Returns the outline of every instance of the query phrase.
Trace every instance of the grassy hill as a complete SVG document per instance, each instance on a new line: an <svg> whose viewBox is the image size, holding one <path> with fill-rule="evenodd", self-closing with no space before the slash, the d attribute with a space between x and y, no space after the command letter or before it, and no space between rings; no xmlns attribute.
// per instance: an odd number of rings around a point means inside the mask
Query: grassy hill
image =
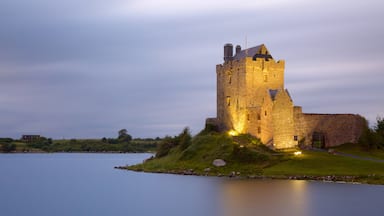
<svg viewBox="0 0 384 216"><path fill-rule="evenodd" d="M176 145L170 148L166 155L158 155L154 158L146 161L145 163L129 167L128 168L133 170L155 172L182 173L188 173L214 175L227 175L233 172L243 175L261 175L264 168L280 161L282 156L275 156L273 151L263 145L256 139L248 135L243 135L235 138L222 134L209 134L207 135L200 135L193 138L189 146L183 150L180 145ZM225 161L226 165L222 167L216 167L211 164L216 159L221 159Z"/></svg>
<svg viewBox="0 0 384 216"><path fill-rule="evenodd" d="M274 178L307 179L341 181L355 181L369 183L384 184L384 163L379 161L370 161L332 154L325 151L302 151L302 155L296 155L292 154L299 149L292 149L288 151L274 151L261 144L259 140L249 135L230 136L226 134L214 133L201 133L193 138L185 131L179 135L173 138L169 137L163 140L156 156L140 164L124 167L126 169L138 171L216 176L233 176L252 178ZM384 154L384 150L375 150L370 152L358 151L360 156L369 157L373 155L380 159ZM347 145L335 149L336 151L345 152L356 152L356 145ZM218 167L211 163L216 159L221 159L225 161L227 165Z"/></svg>

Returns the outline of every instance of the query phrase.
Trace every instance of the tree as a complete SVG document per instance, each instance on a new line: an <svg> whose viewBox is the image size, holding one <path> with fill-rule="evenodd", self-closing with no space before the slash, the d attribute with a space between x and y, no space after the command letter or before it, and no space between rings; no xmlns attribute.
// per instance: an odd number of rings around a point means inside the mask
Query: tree
<svg viewBox="0 0 384 216"><path fill-rule="evenodd" d="M118 131L118 138L122 137L127 135L127 129L122 129Z"/></svg>
<svg viewBox="0 0 384 216"><path fill-rule="evenodd" d="M366 127L366 128L361 136L359 140L359 143L368 150L380 148L384 148L384 118L380 117L377 117L377 121L375 127L374 125L373 129L368 127L368 123Z"/></svg>
<svg viewBox="0 0 384 216"><path fill-rule="evenodd" d="M382 117L377 117L376 121L377 119L376 126L374 128L375 132L382 136L383 138L384 136L384 118Z"/></svg>
<svg viewBox="0 0 384 216"><path fill-rule="evenodd" d="M132 136L128 134L127 130L126 129L122 129L118 131L118 138L119 142L130 142L132 140Z"/></svg>
<svg viewBox="0 0 384 216"><path fill-rule="evenodd" d="M375 125L374 130L376 133L376 138L378 146L382 148L384 147L384 118L382 117L377 117L376 127Z"/></svg>
<svg viewBox="0 0 384 216"><path fill-rule="evenodd" d="M0 151L5 152L3 153L8 153L13 151L16 150L16 145L12 143L4 143L0 144Z"/></svg>
<svg viewBox="0 0 384 216"><path fill-rule="evenodd" d="M179 141L180 149L182 150L186 150L184 149L188 148L191 143L192 137L190 133L190 131L188 127L187 127L185 128L184 128L182 132L179 134L178 139L179 137Z"/></svg>

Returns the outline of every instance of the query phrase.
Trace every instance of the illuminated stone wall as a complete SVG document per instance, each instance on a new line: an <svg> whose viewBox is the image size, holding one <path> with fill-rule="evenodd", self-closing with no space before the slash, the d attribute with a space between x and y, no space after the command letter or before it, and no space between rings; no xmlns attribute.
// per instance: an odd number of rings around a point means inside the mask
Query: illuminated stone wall
<svg viewBox="0 0 384 216"><path fill-rule="evenodd" d="M233 131L236 133L248 133L259 138L266 145L279 149L290 148L298 146L299 142L308 146L312 145L312 137L314 132L324 134L325 140L325 147L336 146L347 142L356 143L363 129L365 122L363 118L357 115L343 114L336 115L314 114L308 114L302 113L301 107L295 106L287 90L284 89L284 72L285 64L284 60L275 61L263 44L237 53L231 57L231 51L225 51L225 62L216 66L217 80L217 117L206 122L214 124L222 131Z"/></svg>
<svg viewBox="0 0 384 216"><path fill-rule="evenodd" d="M274 147L278 149L291 148L297 146L298 142L294 140L295 133L294 120L293 103L286 89L278 91L274 101L273 112L272 111L274 133L273 137L274 143Z"/></svg>
<svg viewBox="0 0 384 216"><path fill-rule="evenodd" d="M261 139L262 143L272 144L273 140L273 119L272 115L274 102L273 102L269 93L270 89L284 89L284 73L285 61L276 61L272 59L256 58L247 57L237 60L232 60L216 66L217 80L217 122L221 130L234 130L239 133L249 133ZM259 52L264 53L268 52L264 45Z"/></svg>

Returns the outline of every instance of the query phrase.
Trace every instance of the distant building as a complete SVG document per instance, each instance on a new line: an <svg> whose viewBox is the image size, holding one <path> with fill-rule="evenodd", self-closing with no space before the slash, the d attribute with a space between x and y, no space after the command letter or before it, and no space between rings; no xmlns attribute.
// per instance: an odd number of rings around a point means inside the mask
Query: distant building
<svg viewBox="0 0 384 216"><path fill-rule="evenodd" d="M291 148L299 145L319 147L327 147L336 146L345 143L356 143L360 136L365 125L365 119L358 115L348 114L315 114L303 113L301 106L295 106L288 90L284 88L284 78L285 60L275 61L270 53L264 44L254 47L248 49L242 50L240 46L236 46L236 52L233 56L233 44L226 44L224 47L224 63L216 66L217 80L217 118L207 119L207 124L213 124L217 126L220 131L229 131L233 133L248 133L259 138L265 144L277 149Z"/></svg>
<svg viewBox="0 0 384 216"><path fill-rule="evenodd" d="M27 142L32 142L37 141L41 139L41 136L39 135L22 135L21 140Z"/></svg>

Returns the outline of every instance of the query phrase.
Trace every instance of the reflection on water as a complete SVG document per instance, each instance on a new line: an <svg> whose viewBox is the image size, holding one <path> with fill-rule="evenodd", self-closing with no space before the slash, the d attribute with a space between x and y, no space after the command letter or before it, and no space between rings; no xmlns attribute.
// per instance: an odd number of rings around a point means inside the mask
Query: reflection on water
<svg viewBox="0 0 384 216"><path fill-rule="evenodd" d="M324 216L337 216L341 215L356 216L364 215L377 216L383 216L382 210L384 191L384 186L378 185L365 185L343 184L320 182L293 180L295 181L281 180L224 180L217 191L220 202L220 215L227 216L244 216L263 215L278 216L282 215L287 216Z"/></svg>
<svg viewBox="0 0 384 216"><path fill-rule="evenodd" d="M305 216L309 215L307 208L308 207L307 186L308 182L304 181L290 181L287 185L287 181L254 180L230 180L222 183L219 196L222 201L222 210L221 215L229 216L274 215L286 215Z"/></svg>
<svg viewBox="0 0 384 216"><path fill-rule="evenodd" d="M0 215L9 216L69 216L82 216L86 215L99 216L151 216L156 215L163 216L292 216L339 216L343 215L354 216L368 215L373 216L383 216L382 210L384 191L384 186L343 184L303 181L269 180L240 180L224 178L141 173L112 169L115 166L138 163L152 155L149 154L0 154Z"/></svg>

